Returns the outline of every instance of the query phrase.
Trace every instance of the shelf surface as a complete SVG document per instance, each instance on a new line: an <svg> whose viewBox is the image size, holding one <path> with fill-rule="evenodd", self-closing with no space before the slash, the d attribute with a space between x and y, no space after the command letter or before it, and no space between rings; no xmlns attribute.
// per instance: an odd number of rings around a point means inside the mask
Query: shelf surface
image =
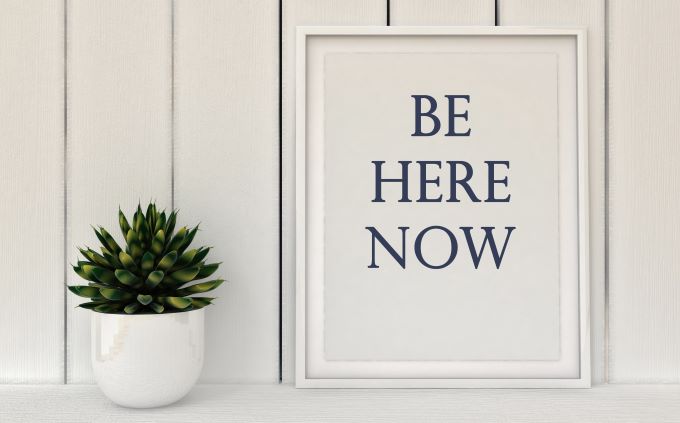
<svg viewBox="0 0 680 423"><path fill-rule="evenodd" d="M115 405L105 398L95 385L1 385L0 390L0 422L236 422L452 422L618 422L680 422L680 385L604 385L586 389L511 389L448 390L354 389L333 389L299 390L289 385L199 385L180 402L164 408L145 410L126 409Z"/></svg>

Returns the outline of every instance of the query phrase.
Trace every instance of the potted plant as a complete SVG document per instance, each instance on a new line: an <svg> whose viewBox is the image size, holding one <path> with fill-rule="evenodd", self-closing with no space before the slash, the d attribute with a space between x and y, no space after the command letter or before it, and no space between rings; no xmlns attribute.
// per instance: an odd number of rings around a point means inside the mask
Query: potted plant
<svg viewBox="0 0 680 423"><path fill-rule="evenodd" d="M84 259L72 267L81 278L88 281L87 285L69 286L70 292L90 300L78 306L92 311L92 364L97 383L106 396L119 405L140 408L155 407L173 403L187 394L197 380L203 366L204 334L204 307L210 304L214 298L193 295L210 291L218 287L224 280L218 279L193 283L209 277L217 270L219 263L205 264L210 247L189 248L198 230L198 226L191 229L183 227L175 231L177 211L158 213L155 203L150 203L144 214L139 204L130 224L119 208L119 224L125 240L124 244L117 243L107 230L101 227L93 229L101 244L101 254L91 248L78 248Z"/></svg>

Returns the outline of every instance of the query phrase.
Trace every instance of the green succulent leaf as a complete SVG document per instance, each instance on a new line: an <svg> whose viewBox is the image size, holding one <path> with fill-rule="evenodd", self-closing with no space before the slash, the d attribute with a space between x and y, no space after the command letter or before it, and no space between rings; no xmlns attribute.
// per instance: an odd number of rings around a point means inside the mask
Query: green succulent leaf
<svg viewBox="0 0 680 423"><path fill-rule="evenodd" d="M79 249L80 253L91 262L92 262L104 267L113 267L111 263L104 257L96 252L90 249Z"/></svg>
<svg viewBox="0 0 680 423"><path fill-rule="evenodd" d="M181 227L173 237L170 242L166 248L167 251L179 250L178 249L184 240L186 236L187 232L187 228L185 227Z"/></svg>
<svg viewBox="0 0 680 423"><path fill-rule="evenodd" d="M97 282L97 279L92 275L90 275L83 270L80 266L72 266L73 269L76 274L82 278L89 281L96 282Z"/></svg>
<svg viewBox="0 0 680 423"><path fill-rule="evenodd" d="M139 238L137 232L136 232L132 229L130 229L125 236L126 242L128 245L139 242Z"/></svg>
<svg viewBox="0 0 680 423"><path fill-rule="evenodd" d="M100 249L102 250L102 254L103 256L113 269L114 268L118 268L122 266L121 262L120 261L116 256L109 252L110 251L103 247Z"/></svg>
<svg viewBox="0 0 680 423"><path fill-rule="evenodd" d="M154 262L155 258L153 254L151 252L147 251L143 256L141 260L141 268L146 271L151 271L154 267Z"/></svg>
<svg viewBox="0 0 680 423"><path fill-rule="evenodd" d="M114 274L111 270L100 267L94 266L85 265L81 267L85 272L94 276L96 280L105 284L111 284L115 282Z"/></svg>
<svg viewBox="0 0 680 423"><path fill-rule="evenodd" d="M159 313L163 313L164 309L164 306L155 302L153 302L148 305L154 312L161 314Z"/></svg>
<svg viewBox="0 0 680 423"><path fill-rule="evenodd" d="M224 281L220 279L216 280L210 281L200 283L176 290L175 294L179 296L185 296L197 293L202 293L210 291L216 288L221 285Z"/></svg>
<svg viewBox="0 0 680 423"><path fill-rule="evenodd" d="M173 266L176 261L178 256L176 251L172 251L168 253L161 259L161 260L158 265L157 268L164 271L168 270Z"/></svg>
<svg viewBox="0 0 680 423"><path fill-rule="evenodd" d="M190 298L180 297L158 297L157 300L164 304L176 309L184 309L192 305L192 301Z"/></svg>
<svg viewBox="0 0 680 423"><path fill-rule="evenodd" d="M144 216L140 205L139 203L136 211L133 216L133 226L134 230L138 233L141 231L141 227L145 222Z"/></svg>
<svg viewBox="0 0 680 423"><path fill-rule="evenodd" d="M144 244L149 242L151 239L151 232L147 223L146 219L142 218L141 222L139 229L137 229L140 241Z"/></svg>
<svg viewBox="0 0 680 423"><path fill-rule="evenodd" d="M215 298L207 297L189 297L190 300L191 298L193 310L194 309L200 309L208 305L210 305Z"/></svg>
<svg viewBox="0 0 680 423"><path fill-rule="evenodd" d="M153 301L153 297L150 295L142 294L140 294L136 296L138 302L143 305L147 305L151 303Z"/></svg>
<svg viewBox="0 0 680 423"><path fill-rule="evenodd" d="M199 266L195 266L176 271L170 274L169 276L176 281L186 283L192 281L196 277L200 270Z"/></svg>
<svg viewBox="0 0 680 423"><path fill-rule="evenodd" d="M92 302L88 302L80 304L77 306L75 307L85 308L83 309L93 310L96 306L107 303L103 301L90 301Z"/></svg>
<svg viewBox="0 0 680 423"><path fill-rule="evenodd" d="M69 291L79 296L86 298L91 298L98 297L100 293L96 287L86 286L68 286Z"/></svg>
<svg viewBox="0 0 680 423"><path fill-rule="evenodd" d="M123 266L128 270L133 271L137 269L137 267L133 258L133 257L128 254L124 251L119 252L119 259Z"/></svg>
<svg viewBox="0 0 680 423"><path fill-rule="evenodd" d="M188 231L185 237L182 241L178 248L178 253L182 253L193 241L194 238L199 228L198 224L197 226L192 229L193 230Z"/></svg>
<svg viewBox="0 0 680 423"><path fill-rule="evenodd" d="M142 256L144 252L141 245L141 241L137 232L133 230L129 230L126 237L126 241L128 246L128 252L135 260Z"/></svg>
<svg viewBox="0 0 680 423"><path fill-rule="evenodd" d="M100 232L98 229L93 226L92 227L93 231L94 231L96 236L100 242L103 246L107 246L107 242L105 238Z"/></svg>
<svg viewBox="0 0 680 423"><path fill-rule="evenodd" d="M213 264L202 265L197 275L194 279L198 280L199 279L203 279L208 277L212 275L217 270L221 263L211 263Z"/></svg>
<svg viewBox="0 0 680 423"><path fill-rule="evenodd" d="M199 248L190 265L196 265L200 263L206 258L208 254L211 249L210 247L202 247L200 248Z"/></svg>
<svg viewBox="0 0 680 423"><path fill-rule="evenodd" d="M154 203L149 203L147 207L146 213L145 218L146 216L146 221L149 228L152 229L155 227L155 218L156 212Z"/></svg>
<svg viewBox="0 0 680 423"><path fill-rule="evenodd" d="M96 305L93 309L94 311L102 313L115 313L120 312L123 308L123 304L117 303L101 303L103 304Z"/></svg>
<svg viewBox="0 0 680 423"><path fill-rule="evenodd" d="M163 291L173 290L176 289L182 285L186 283L177 281L170 276L166 274L163 280L160 285Z"/></svg>
<svg viewBox="0 0 680 423"><path fill-rule="evenodd" d="M132 287L138 284L139 278L134 274L127 270L123 269L117 269L115 272L115 277L124 285Z"/></svg>
<svg viewBox="0 0 680 423"><path fill-rule="evenodd" d="M154 233L157 234L159 230L163 230L165 228L166 222L166 212L161 212L156 222L154 228Z"/></svg>
<svg viewBox="0 0 680 423"><path fill-rule="evenodd" d="M140 244L134 243L136 244L132 244L129 246L130 250L130 254L135 260L140 258L144 252L143 248L142 248L141 244Z"/></svg>
<svg viewBox="0 0 680 423"><path fill-rule="evenodd" d="M165 244L165 235L163 230L159 230L154 237L151 244L151 251L156 255L160 255L163 251Z"/></svg>
<svg viewBox="0 0 680 423"><path fill-rule="evenodd" d="M126 217L119 207L119 225L122 233L124 237L126 237L128 232L131 228Z"/></svg>
<svg viewBox="0 0 680 423"><path fill-rule="evenodd" d="M166 223L165 230L166 238L169 239L172 237L173 233L176 223L177 213L176 211L172 211L169 216Z"/></svg>
<svg viewBox="0 0 680 423"><path fill-rule="evenodd" d="M133 314L141 307L139 303L137 302L133 302L135 303L131 303L126 306L125 305L124 312L127 314Z"/></svg>
<svg viewBox="0 0 680 423"><path fill-rule="evenodd" d="M103 288L99 290L102 296L107 299L114 301L128 301L135 298L134 294L121 290L112 288Z"/></svg>
<svg viewBox="0 0 680 423"><path fill-rule="evenodd" d="M93 256L90 255L90 251L92 250L88 249L78 248L78 251L89 261L94 262Z"/></svg>
<svg viewBox="0 0 680 423"><path fill-rule="evenodd" d="M99 230L101 234L105 241L104 245L107 246L108 250L116 254L118 254L121 250L121 248L110 234L102 227L100 227Z"/></svg>
<svg viewBox="0 0 680 423"><path fill-rule="evenodd" d="M164 276L164 272L160 270L157 270L150 273L145 282L146 287L150 289L153 289L163 280Z"/></svg>
<svg viewBox="0 0 680 423"><path fill-rule="evenodd" d="M185 267L192 263L195 257L198 252L198 250L194 249L187 251L180 256L176 262L173 267L173 269L180 269Z"/></svg>

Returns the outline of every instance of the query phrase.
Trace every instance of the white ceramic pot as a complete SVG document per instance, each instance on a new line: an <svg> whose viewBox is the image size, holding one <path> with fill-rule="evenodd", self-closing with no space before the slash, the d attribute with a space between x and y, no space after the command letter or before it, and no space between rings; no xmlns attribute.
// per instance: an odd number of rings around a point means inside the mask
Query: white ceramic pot
<svg viewBox="0 0 680 423"><path fill-rule="evenodd" d="M93 370L97 383L106 396L114 402L125 407L142 408L157 407L170 404L184 397L194 385L202 369L204 353L204 309L194 311L153 315L149 314L131 315L92 313L92 341L91 350Z"/></svg>

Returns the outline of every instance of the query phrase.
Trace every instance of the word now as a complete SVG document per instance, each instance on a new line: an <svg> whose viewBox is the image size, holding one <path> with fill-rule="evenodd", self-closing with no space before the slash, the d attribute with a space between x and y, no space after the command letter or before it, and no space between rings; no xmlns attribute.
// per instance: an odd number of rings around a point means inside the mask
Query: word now
<svg viewBox="0 0 680 423"><path fill-rule="evenodd" d="M458 253L459 247L456 236L446 226L428 226L418 233L413 244L413 250L418 261L422 265L431 269L441 269L447 267L453 263ZM494 227L483 227L479 228L484 232L484 238L479 249L475 244L472 234L473 227L460 227L459 229L463 232L470 256L476 270L482 259L487 243L496 267L500 268L510 237L516 227L505 227L506 235L500 253L493 234ZM376 263L376 240L402 268L406 270L407 262L406 249L409 227L397 227L401 232L401 247L399 251L389 243L375 227L369 226L365 228L371 233L371 263L367 268L380 268ZM442 264L434 264L428 261L423 254L423 242L426 235L435 231L444 233L450 241L450 248L448 252L448 257Z"/></svg>
<svg viewBox="0 0 680 423"><path fill-rule="evenodd" d="M401 185L401 197L397 202L412 202L409 195L409 178L419 178L419 190L417 202L460 202L457 187L462 188L472 202L482 202L480 198L470 185L474 172L472 165L466 161L416 161L413 167L411 161L398 161L399 171L391 170L392 174L399 173L401 177L393 178L387 178L383 176L384 172L383 167L386 161L371 161L374 166L375 194L373 202L385 202L382 193L384 183L395 183ZM507 188L509 183L508 176L497 175L510 169L510 161L485 161L486 167L486 175L482 176L486 181L486 197L483 202L510 202L511 195L509 193L503 196L497 194L496 186L501 185ZM443 195L428 195L428 185L435 190L439 189L443 185L448 185L447 199L443 201ZM411 167L417 168L416 176L411 176ZM443 182L439 177L444 175Z"/></svg>

